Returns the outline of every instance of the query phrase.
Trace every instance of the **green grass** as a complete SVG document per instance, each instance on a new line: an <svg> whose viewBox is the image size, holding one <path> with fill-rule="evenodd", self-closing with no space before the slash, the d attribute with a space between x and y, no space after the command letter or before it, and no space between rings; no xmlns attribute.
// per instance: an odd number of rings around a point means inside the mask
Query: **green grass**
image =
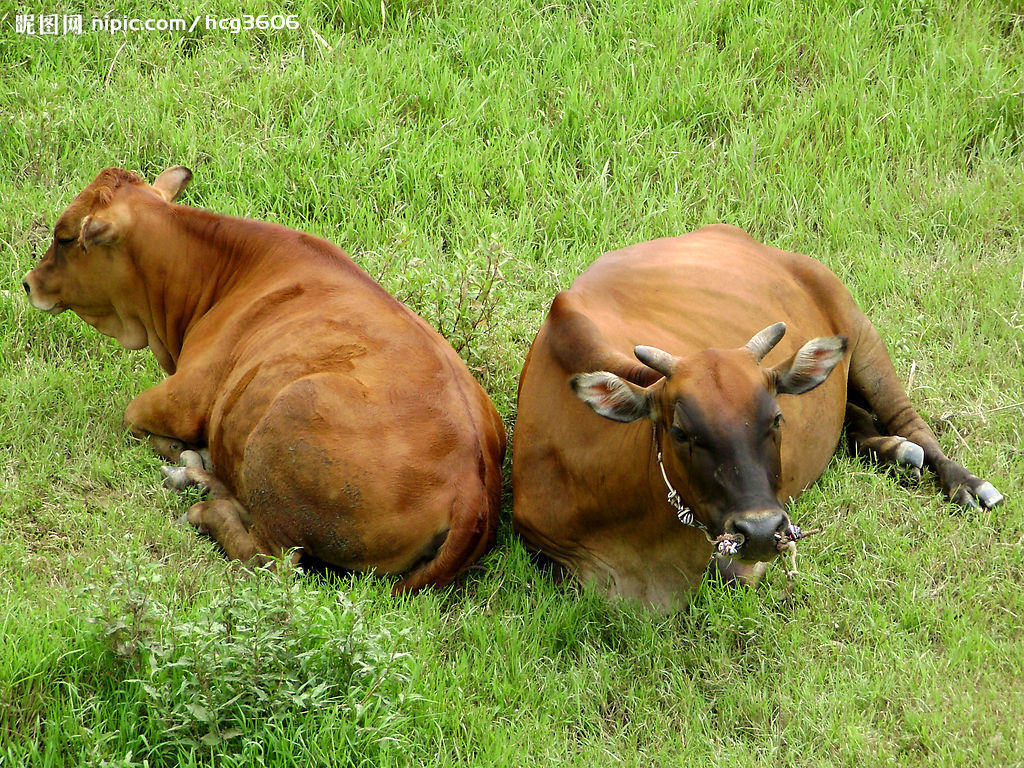
<svg viewBox="0 0 1024 768"><path fill-rule="evenodd" d="M591 0L584 2L283 1L272 11L297 15L300 30L233 35L216 31L32 38L15 34L15 13L103 13L99 5L0 6L0 253L0 596L0 765L705 766L1021 766L1024 698L1024 432L1024 11L1018 3ZM104 166L117 165L153 176L177 162L196 172L183 201L221 212L269 219L330 238L455 342L512 427L518 371L552 297L602 251L719 221L737 224L771 245L815 255L844 279L888 343L897 368L948 453L1000 488L1008 502L997 510L963 514L942 503L930 478L909 488L842 453L795 507L795 520L826 531L801 547L801 580L788 597L778 569L756 593L704 587L690 610L667 616L603 599L535 570L504 517L497 547L454 589L397 600L375 579L244 577L205 540L171 524L187 503L159 486L158 458L127 438L120 421L128 400L161 377L149 352L126 352L70 316L51 318L28 308L19 281L44 250L57 214ZM186 3L138 2L127 16L191 18L197 7ZM350 675L353 656L370 660L363 677ZM236 15L225 2L201 13Z"/></svg>

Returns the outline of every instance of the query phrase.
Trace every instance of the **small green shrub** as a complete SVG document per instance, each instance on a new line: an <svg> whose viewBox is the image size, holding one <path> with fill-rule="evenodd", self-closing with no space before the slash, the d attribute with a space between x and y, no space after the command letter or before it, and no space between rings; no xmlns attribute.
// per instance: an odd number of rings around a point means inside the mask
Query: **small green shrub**
<svg viewBox="0 0 1024 768"><path fill-rule="evenodd" d="M487 363L480 355L481 342L480 333L485 336L501 296L495 288L506 281L500 267L510 258L501 244L493 240L482 243L473 251L431 263L419 258L410 259L401 270L393 269L391 261L385 265L380 277L399 299L415 310L448 340L456 351L468 359L470 365Z"/></svg>
<svg viewBox="0 0 1024 768"><path fill-rule="evenodd" d="M195 595L195 601L183 609L181 599L167 599L168 588L160 583L177 575L165 562L131 560L108 577L112 583L102 585L94 581L82 589L90 599L90 622L98 639L130 684L138 688L141 735L153 762L182 753L213 760L260 740L264 729L279 730L283 719L326 713L348 726L377 728L397 715L405 698L398 691L409 678L403 667L405 655L394 650L396 638L387 630L369 630L358 606L341 592L326 595L295 577L291 566L281 560L275 567L244 574L212 593Z"/></svg>

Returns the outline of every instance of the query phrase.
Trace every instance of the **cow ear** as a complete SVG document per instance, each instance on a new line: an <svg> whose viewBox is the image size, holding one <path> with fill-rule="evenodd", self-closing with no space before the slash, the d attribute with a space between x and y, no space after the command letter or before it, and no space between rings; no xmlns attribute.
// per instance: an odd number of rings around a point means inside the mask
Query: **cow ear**
<svg viewBox="0 0 1024 768"><path fill-rule="evenodd" d="M608 372L601 371L573 376L570 383L576 396L603 417L620 422L631 422L651 415L651 405L647 390Z"/></svg>
<svg viewBox="0 0 1024 768"><path fill-rule="evenodd" d="M192 172L184 166L174 166L162 172L152 184L153 188L168 202L174 202L180 195L192 179Z"/></svg>
<svg viewBox="0 0 1024 768"><path fill-rule="evenodd" d="M83 218L79 238L79 243L84 251L98 245L107 245L118 240L121 234L119 226L112 220L99 216L94 215Z"/></svg>
<svg viewBox="0 0 1024 768"><path fill-rule="evenodd" d="M833 369L842 358L846 350L847 340L844 336L815 338L803 345L792 360L771 369L776 378L776 393L797 395L809 391L825 381Z"/></svg>

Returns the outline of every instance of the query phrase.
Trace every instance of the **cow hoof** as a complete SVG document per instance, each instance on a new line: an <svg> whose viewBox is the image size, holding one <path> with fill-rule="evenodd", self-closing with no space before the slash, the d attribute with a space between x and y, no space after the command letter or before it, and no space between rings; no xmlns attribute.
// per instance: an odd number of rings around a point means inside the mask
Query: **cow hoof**
<svg viewBox="0 0 1024 768"><path fill-rule="evenodd" d="M174 521L174 525L180 527L185 527L200 528L201 524L200 519L201 510L203 509L203 501L191 506L179 517Z"/></svg>
<svg viewBox="0 0 1024 768"><path fill-rule="evenodd" d="M198 452L190 450L181 452L179 461L180 465L185 468L206 469L206 464L203 456Z"/></svg>
<svg viewBox="0 0 1024 768"><path fill-rule="evenodd" d="M977 498L985 508L993 508L1002 502L1004 497L991 483L986 481L976 488L974 492Z"/></svg>
<svg viewBox="0 0 1024 768"><path fill-rule="evenodd" d="M922 474L921 468L914 466L901 466L900 471L903 477L913 481L920 481Z"/></svg>
<svg viewBox="0 0 1024 768"><path fill-rule="evenodd" d="M896 461L900 464L914 467L920 469L924 464L925 455L922 447L914 442L905 439L896 449L895 454Z"/></svg>
<svg viewBox="0 0 1024 768"><path fill-rule="evenodd" d="M971 491L965 486L961 486L951 497L952 502L966 509L975 510L980 510L981 507Z"/></svg>
<svg viewBox="0 0 1024 768"><path fill-rule="evenodd" d="M167 488L174 490L183 490L187 484L187 467L181 466L166 466L161 466L160 470L164 477L163 485Z"/></svg>
<svg viewBox="0 0 1024 768"><path fill-rule="evenodd" d="M990 482L983 481L973 488L962 484L951 496L951 501L965 508L974 510L989 509L999 505L1004 500L1002 495Z"/></svg>

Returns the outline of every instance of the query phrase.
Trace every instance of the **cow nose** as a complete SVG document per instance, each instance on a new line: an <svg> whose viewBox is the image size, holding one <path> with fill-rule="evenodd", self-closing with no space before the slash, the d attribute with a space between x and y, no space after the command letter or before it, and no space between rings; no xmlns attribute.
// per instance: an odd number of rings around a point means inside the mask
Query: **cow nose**
<svg viewBox="0 0 1024 768"><path fill-rule="evenodd" d="M743 560L769 560L778 555L776 534L784 532L790 524L788 516L783 510L765 510L767 511L748 512L737 515L726 525L727 531L743 535L744 540L738 553Z"/></svg>
<svg viewBox="0 0 1024 768"><path fill-rule="evenodd" d="M27 295L30 295L31 291L30 284L26 281L28 280L22 280L22 285Z"/></svg>

